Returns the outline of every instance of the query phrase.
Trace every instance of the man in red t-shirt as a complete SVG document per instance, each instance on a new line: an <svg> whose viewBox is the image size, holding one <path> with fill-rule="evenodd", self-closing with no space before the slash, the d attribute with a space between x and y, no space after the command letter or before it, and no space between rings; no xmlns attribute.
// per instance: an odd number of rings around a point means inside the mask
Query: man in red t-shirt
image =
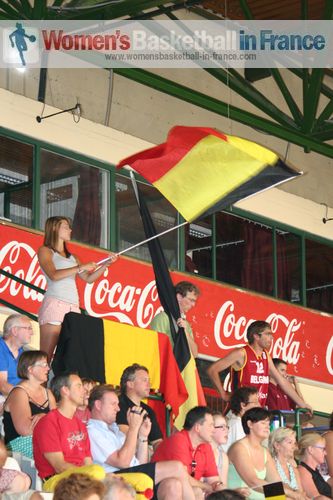
<svg viewBox="0 0 333 500"><path fill-rule="evenodd" d="M60 375L54 378L51 383L51 388L58 403L58 408L50 412L37 423L33 433L33 448L35 463L39 475L42 479L46 479L56 474L63 472L70 467L88 465L92 464L90 448L90 443L86 427L74 414L78 406L83 405L84 389L80 377L74 373L69 375Z"/></svg>
<svg viewBox="0 0 333 500"><path fill-rule="evenodd" d="M223 358L210 365L207 371L209 376L219 392L222 398L226 401L230 401L230 393L224 389L220 378L220 372L230 368L231 374L231 389L232 391L240 387L247 386L256 387L258 391L260 405L265 407L268 391L269 377L273 378L276 382L283 390L299 407L313 409L297 393L290 383L276 369L268 352L272 346L273 340L273 335L270 324L265 321L259 320L251 323L247 330L247 337L248 343L242 347L235 349Z"/></svg>
<svg viewBox="0 0 333 500"><path fill-rule="evenodd" d="M167 438L159 445L152 458L152 462L156 462L170 460L177 460L185 465L190 476L190 483L194 489L198 488L205 493L222 490L223 485L219 478L217 467L213 451L210 444L214 430L214 423L212 413L207 407L201 406L197 406L189 411L186 416L183 430ZM206 481L199 481L202 479Z"/></svg>

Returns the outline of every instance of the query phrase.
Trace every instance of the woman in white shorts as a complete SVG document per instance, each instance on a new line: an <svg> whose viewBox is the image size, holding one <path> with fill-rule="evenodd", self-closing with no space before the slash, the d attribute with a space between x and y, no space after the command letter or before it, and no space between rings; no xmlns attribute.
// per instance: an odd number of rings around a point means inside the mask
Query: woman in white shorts
<svg viewBox="0 0 333 500"><path fill-rule="evenodd" d="M48 353L48 362L51 361L58 339L64 315L71 311L80 313L78 292L75 280L77 275L86 282L91 283L101 277L107 267L117 259L117 255L112 253L107 261L97 269L96 263L92 262L81 264L78 258L68 251L67 244L70 240L72 231L70 221L67 217L55 216L47 219L45 226L44 244L38 249L38 260L47 281L47 288L38 317L40 328L40 349Z"/></svg>

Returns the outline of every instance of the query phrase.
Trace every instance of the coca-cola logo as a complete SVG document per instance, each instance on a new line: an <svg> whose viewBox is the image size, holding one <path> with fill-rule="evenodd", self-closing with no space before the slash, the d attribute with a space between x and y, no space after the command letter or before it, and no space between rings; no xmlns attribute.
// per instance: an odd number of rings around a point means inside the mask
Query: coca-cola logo
<svg viewBox="0 0 333 500"><path fill-rule="evenodd" d="M159 305L158 296L154 279L141 288L130 284L123 284L118 281L111 283L108 278L109 271L107 268L102 278L94 283L85 285L83 297L85 301L82 305L91 316L104 317L144 328L148 327L154 316L162 309ZM9 273L46 290L46 279L40 268L35 250L28 244L16 241L12 241L3 246L0 252L0 267ZM25 301L29 299L35 302L41 302L43 298L42 294L0 274L0 293L7 291L11 297L18 297L21 293Z"/></svg>
<svg viewBox="0 0 333 500"><path fill-rule="evenodd" d="M0 266L3 270L36 286L45 289L46 287L46 280L40 269L37 256L34 249L28 244L16 241L11 241L2 247L0 251ZM3 275L0 275L0 293L8 291L11 296L15 297L22 293L24 299L41 302L44 295ZM29 267L25 265L28 256ZM18 266L24 266L17 269Z"/></svg>
<svg viewBox="0 0 333 500"><path fill-rule="evenodd" d="M333 376L332 354L333 356L333 336L332 336L327 346L326 353L326 366L328 371L331 376L332 374Z"/></svg>
<svg viewBox="0 0 333 500"><path fill-rule="evenodd" d="M142 289L129 284L125 285L119 282L112 283L107 279L108 269L104 274L104 278L90 285L86 285L84 293L84 307L90 315L112 319L116 319L120 322L138 326L142 328L147 328L151 322L153 318L162 308L158 306L158 295L154 280L150 281ZM134 322L131 318L135 317Z"/></svg>
<svg viewBox="0 0 333 500"><path fill-rule="evenodd" d="M237 317L235 313L235 305L232 300L227 300L219 309L214 325L214 336L216 343L220 349L228 350L243 346L246 341L246 334L248 326L255 320L252 318L247 318L241 314ZM271 326L274 336L274 341L270 351L272 356L282 358L288 363L296 364L299 359L300 340L295 340L295 335L300 329L302 322L295 319L290 320L281 314L275 313L271 313L265 319Z"/></svg>
<svg viewBox="0 0 333 500"><path fill-rule="evenodd" d="M246 343L246 332L249 325L255 319L265 319L271 324L274 335L274 342L271 349L271 356L282 358L294 366L294 372L299 375L324 381L328 381L333 375L333 349L332 318L310 311L256 296L254 301L250 293L243 293L221 285L207 284L192 277L203 290L202 297L189 317L202 356L224 356L226 351L242 346ZM97 282L89 284L78 281L81 305L92 315L147 328L153 317L161 310L151 268L142 263L120 258L116 266L111 266ZM9 273L41 288L46 289L46 277L42 274L35 251L41 242L41 236L9 226L1 227L0 267ZM42 294L0 274L0 294L3 299L35 314L43 298ZM73 248L82 261L94 260L98 252L89 250L73 243ZM181 276L173 277L178 280L185 279Z"/></svg>

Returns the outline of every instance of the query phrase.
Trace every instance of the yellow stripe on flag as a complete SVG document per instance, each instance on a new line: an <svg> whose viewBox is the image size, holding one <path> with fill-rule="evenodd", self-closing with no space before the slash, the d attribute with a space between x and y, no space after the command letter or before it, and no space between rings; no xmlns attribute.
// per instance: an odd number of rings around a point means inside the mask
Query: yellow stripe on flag
<svg viewBox="0 0 333 500"><path fill-rule="evenodd" d="M228 143L234 146L244 152L260 161L265 164L274 165L278 161L278 157L273 151L269 150L258 144L236 136L227 135Z"/></svg>
<svg viewBox="0 0 333 500"><path fill-rule="evenodd" d="M105 376L106 382L115 385L119 385L122 373L125 368L135 363L145 366L149 371L151 386L154 389L159 389L160 385L160 361L158 337L157 331L145 330L129 325L103 320L104 332L104 347L105 369Z"/></svg>
<svg viewBox="0 0 333 500"><path fill-rule="evenodd" d="M187 389L188 393L188 397L186 401L180 406L179 413L174 423L176 428L180 431L183 427L186 415L192 408L198 405L198 399L196 379L195 373L196 369L196 364L194 359L192 355L189 361L181 373L183 379Z"/></svg>
<svg viewBox="0 0 333 500"><path fill-rule="evenodd" d="M284 500L286 499L286 495L282 495L283 494L279 495L266 497L264 498L269 498L271 500Z"/></svg>
<svg viewBox="0 0 333 500"><path fill-rule="evenodd" d="M259 173L267 166L266 162L257 159L246 151L234 146L232 142L236 144L235 137L230 143L226 142L215 136L210 135L199 141L184 157L180 162L153 184L171 203L175 205L186 220L193 220L226 195Z"/></svg>

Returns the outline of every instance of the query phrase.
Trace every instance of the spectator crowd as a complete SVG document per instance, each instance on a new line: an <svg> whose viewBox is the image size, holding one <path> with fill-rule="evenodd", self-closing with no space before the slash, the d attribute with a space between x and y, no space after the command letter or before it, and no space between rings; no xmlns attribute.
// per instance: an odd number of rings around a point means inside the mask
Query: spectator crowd
<svg viewBox="0 0 333 500"><path fill-rule="evenodd" d="M295 380L288 381L286 364L283 360L271 359L267 353L271 333L267 322L255 322L250 331L245 360L240 350L213 364L208 373L216 383L218 373L227 366L238 372L244 371L243 383L234 386L231 395L227 394L219 380L216 385L224 399L228 400L228 412L224 415L205 406L196 406L187 412L183 429L164 436L153 409L145 402L150 392L149 372L145 366L134 364L125 368L119 381L120 391L107 384L99 384L89 379L81 379L77 373L64 373L55 377L49 382L49 352L38 350L24 350L31 338L32 328L30 321L25 315L13 314L6 319L0 344L0 390L2 397L3 439L0 443L0 492L3 498L39 499L47 493L56 500L96 500L101 499L124 500L132 498L155 498L163 500L226 499L263 499L268 485L282 485L286 497L297 500L332 498L331 479L333 472L333 417L326 433L321 435L308 429L297 443L295 431L289 427L271 428L271 410L293 410L296 405L308 408ZM16 452L34 462L44 493L31 490L30 477L18 468L10 456ZM264 358L259 370L265 370L261 385L249 384L251 373L245 371L246 361L259 353Z"/></svg>

